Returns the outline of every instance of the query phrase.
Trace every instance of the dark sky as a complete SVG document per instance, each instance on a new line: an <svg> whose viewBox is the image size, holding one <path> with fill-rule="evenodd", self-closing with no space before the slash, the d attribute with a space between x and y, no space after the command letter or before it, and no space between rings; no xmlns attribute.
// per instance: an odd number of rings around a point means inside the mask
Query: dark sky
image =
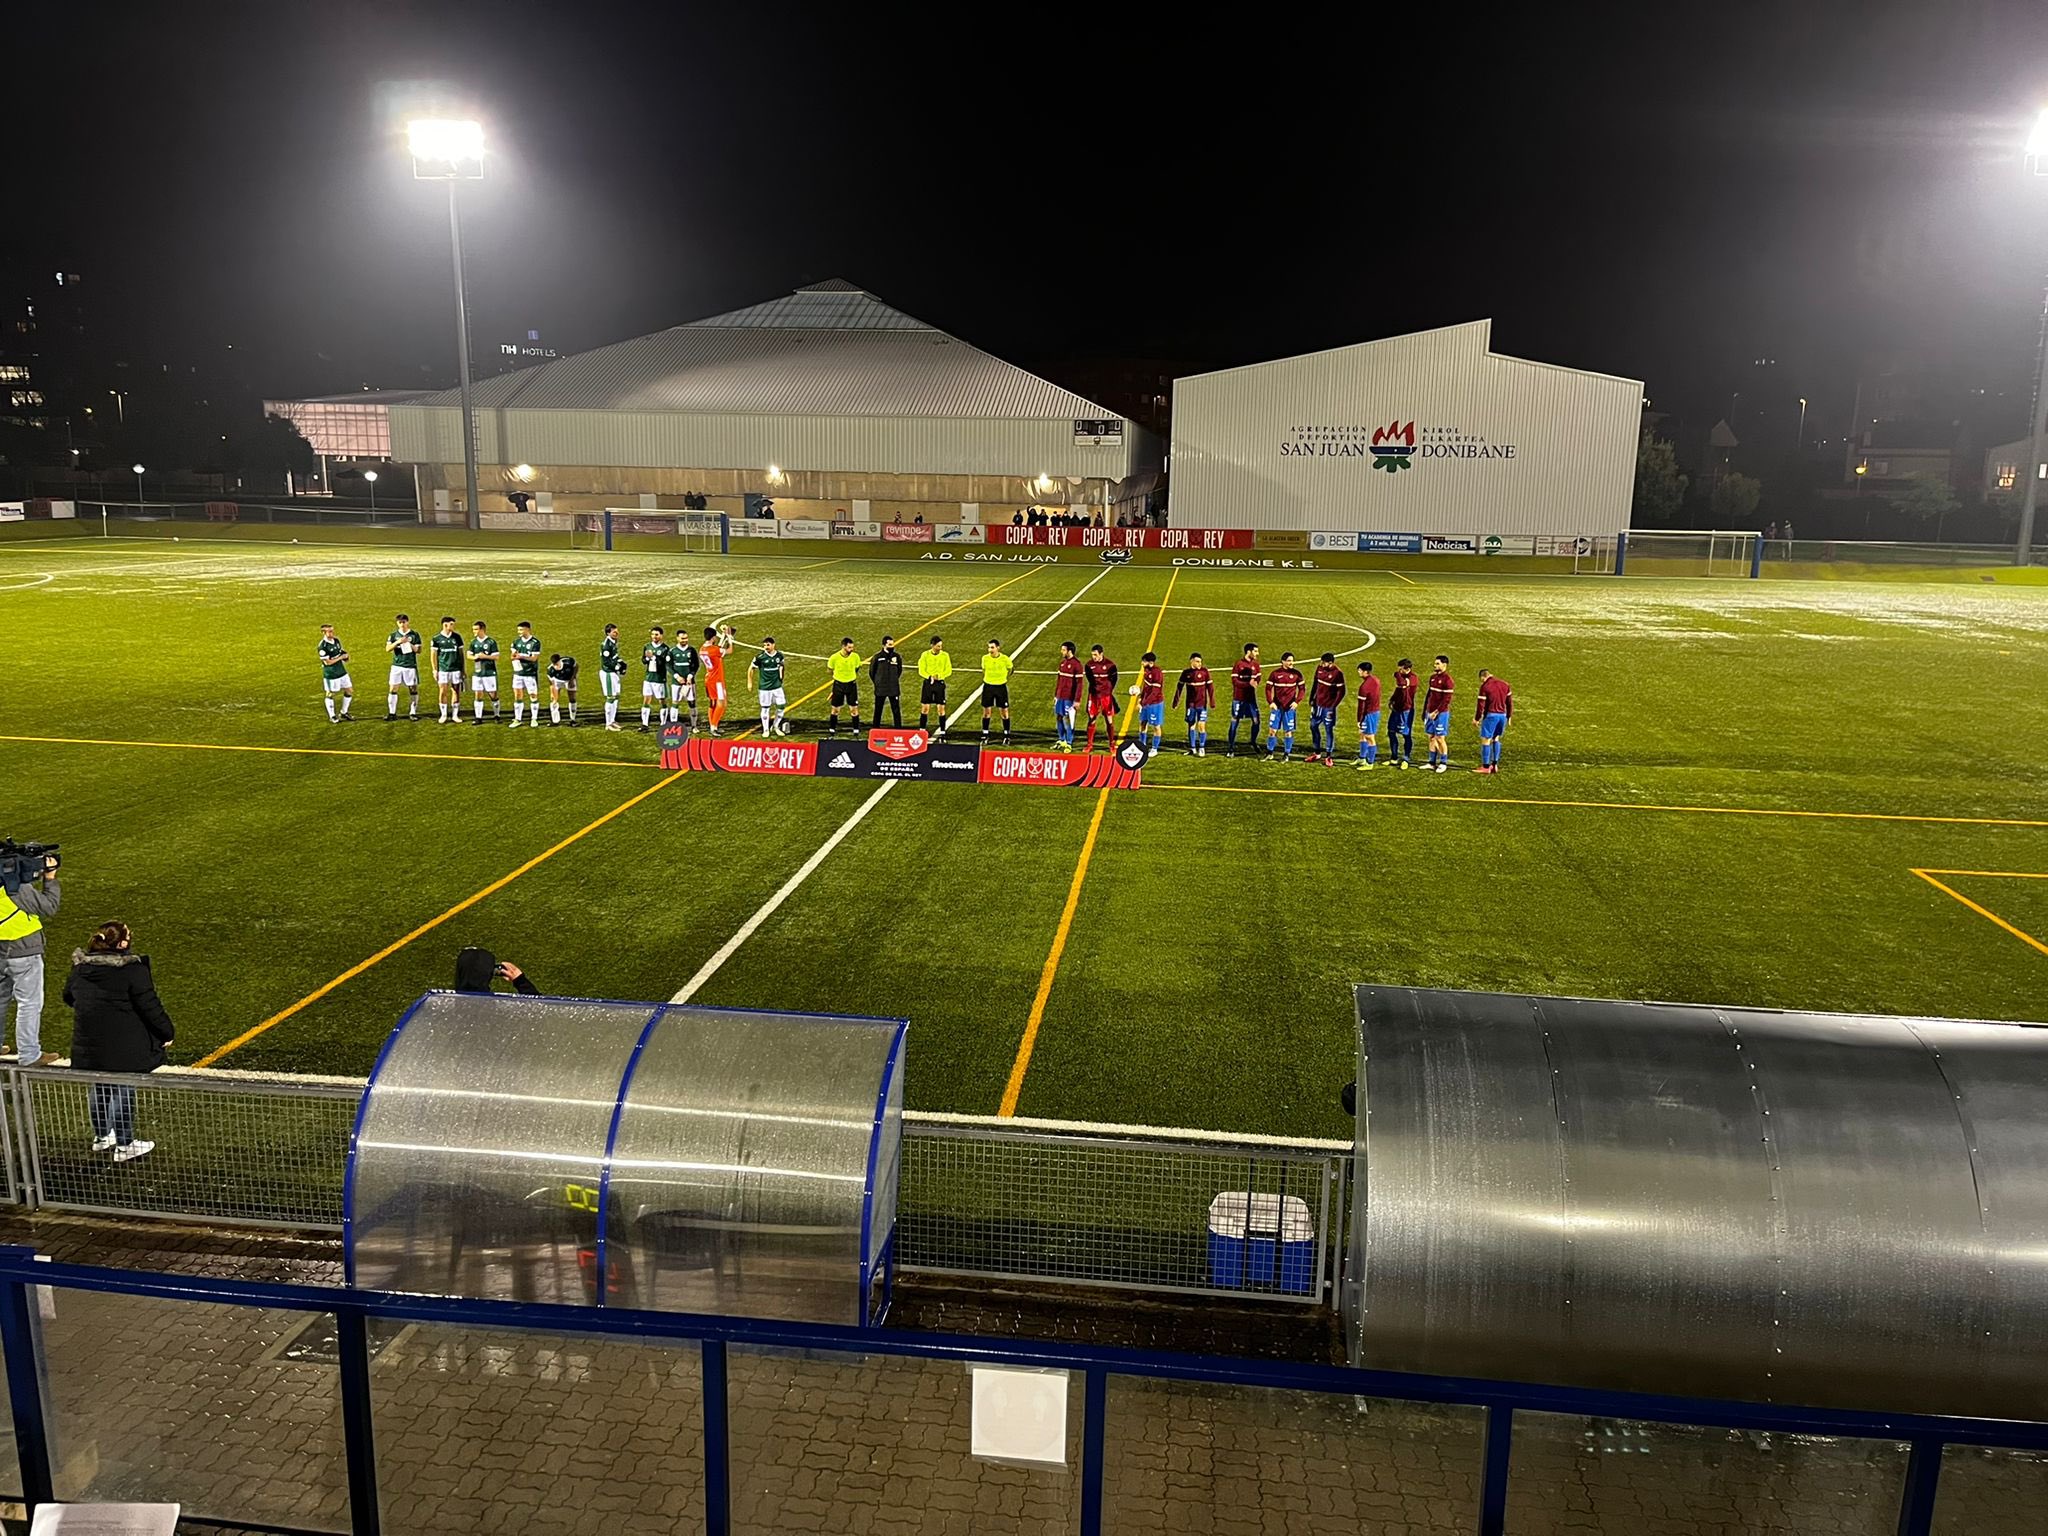
<svg viewBox="0 0 2048 1536"><path fill-rule="evenodd" d="M7 260L80 270L139 355L218 357L231 341L247 384L274 394L452 379L447 234L440 187L411 182L397 126L413 102L467 107L487 122L492 166L465 214L478 353L533 327L566 352L844 276L989 350L1025 361L1069 353L1243 362L1489 315L1502 351L1644 378L1657 404L1706 411L1754 354L1779 356L1794 390L1835 400L1865 352L1915 346L2001 386L2024 377L2048 254L2048 181L2022 181L2016 147L2048 90L2048 5L1974 1L1518 7L1529 19L1493 22L1482 7L1259 8L965 7L912 13L853 7L166 0L155 5L40 5L11 16Z"/></svg>

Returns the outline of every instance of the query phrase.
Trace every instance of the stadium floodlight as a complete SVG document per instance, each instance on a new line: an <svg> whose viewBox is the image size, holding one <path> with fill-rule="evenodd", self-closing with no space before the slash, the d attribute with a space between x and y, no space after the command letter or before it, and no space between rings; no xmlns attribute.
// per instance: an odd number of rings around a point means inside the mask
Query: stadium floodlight
<svg viewBox="0 0 2048 1536"><path fill-rule="evenodd" d="M146 468L142 463L138 462L132 465L132 471L137 480L138 514L142 512L144 503L143 478Z"/></svg>
<svg viewBox="0 0 2048 1536"><path fill-rule="evenodd" d="M2022 500L2014 563L2023 566L2030 564L2044 450L2048 450L2048 433L2044 433L2043 411L2048 405L2048 329L2040 330L2026 461L2026 484ZM2048 107L2041 108L2024 148L2026 169L2036 178L2048 178ZM2048 293L2044 293L2041 325L2048 328Z"/></svg>
<svg viewBox="0 0 2048 1536"><path fill-rule="evenodd" d="M375 487L379 476L376 470L372 469L364 472L364 478L369 488L370 511L373 522L375 515Z"/></svg>
<svg viewBox="0 0 2048 1536"><path fill-rule="evenodd" d="M536 472L531 464L522 462L514 467L512 471L514 477L523 483L530 483L533 479Z"/></svg>
<svg viewBox="0 0 2048 1536"><path fill-rule="evenodd" d="M484 134L480 123L467 119L421 118L407 123L407 138L415 179L446 182L455 280L459 375L466 492L465 522L470 529L481 528L469 338L457 190L460 181L482 179Z"/></svg>
<svg viewBox="0 0 2048 1536"><path fill-rule="evenodd" d="M766 479L769 484L779 486L784 484L786 479L785 473L778 464L771 463L767 469Z"/></svg>

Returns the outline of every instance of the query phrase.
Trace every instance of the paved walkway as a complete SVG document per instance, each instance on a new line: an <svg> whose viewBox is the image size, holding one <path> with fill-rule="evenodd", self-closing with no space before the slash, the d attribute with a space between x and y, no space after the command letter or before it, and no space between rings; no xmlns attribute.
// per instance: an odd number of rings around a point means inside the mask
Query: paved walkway
<svg viewBox="0 0 2048 1536"><path fill-rule="evenodd" d="M683 1348L408 1326L379 1335L372 1369L385 1528L396 1536L512 1532L589 1536L701 1531L703 1487L698 1351ZM43 1330L60 1497L180 1499L191 1513L344 1531L348 1515L330 1323L317 1317L63 1292ZM1104 1527L1117 1536L1267 1536L1313 1530L1423 1536L1472 1530L1481 1455L1478 1413L1119 1378L1110 1385ZM1066 1468L1001 1466L969 1455L970 1372L954 1363L733 1350L729 1365L732 1514L737 1532L845 1531L882 1536L1048 1536L1077 1529L1081 1384L1070 1383ZM1758 1531L1841 1536L1892 1531L1905 1453L1899 1445L1752 1437L1530 1415L1518 1419L1509 1530L1520 1536L1749 1536ZM30 1241L53 1256L196 1272L333 1282L333 1246L170 1228L0 1217L0 1240ZM1191 1334L1261 1340L1312 1324L1303 1313L1260 1335L1227 1310L1104 1306L908 1287L903 1312L925 1326L996 1332L1044 1331L1117 1343ZM1954 1536L2036 1536L2048 1527L2048 1460L1952 1450L1937 1529Z"/></svg>

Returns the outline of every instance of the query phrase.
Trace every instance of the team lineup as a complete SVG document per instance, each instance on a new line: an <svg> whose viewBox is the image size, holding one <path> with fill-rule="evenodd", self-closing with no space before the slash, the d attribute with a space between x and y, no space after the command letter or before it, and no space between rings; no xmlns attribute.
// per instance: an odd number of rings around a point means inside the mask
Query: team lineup
<svg viewBox="0 0 2048 1536"><path fill-rule="evenodd" d="M1223 756L1235 757L1242 727L1247 754L1273 763L1294 761L1300 708L1308 705L1310 743L1302 762L1336 765L1339 716L1348 695L1355 704L1357 770L1377 768L1384 718L1387 766L1410 769L1419 692L1427 771L1448 772L1455 685L1447 655L1437 655L1426 678L1404 657L1397 662L1386 692L1371 660L1357 663L1355 691L1333 652L1325 651L1307 674L1288 650L1266 671L1257 642L1248 642L1226 676L1231 692ZM518 622L510 648L512 719L504 723L498 684L501 647L484 620L473 621L467 639L452 615L426 640L402 612L388 636L387 721L419 721L420 658L431 649L440 724L460 723L463 689L470 691L471 724L533 725L578 727L578 660L558 651L546 656L530 622ZM700 646L680 626L672 637L653 625L641 654L640 732L673 725L719 737L727 712L726 660L741 643L728 623L704 627ZM1095 751L1099 724L1105 750L1116 746L1120 669L1099 643L1083 658L1072 640L1062 642L1052 690L1055 751ZM1125 693L1135 703L1137 736L1149 759L1162 751L1168 707L1184 713L1187 756L1207 757L1217 681L1199 652L1191 654L1167 698L1165 669L1149 650ZM877 651L864 659L850 636L824 661L831 678L826 734L861 730L860 678L869 680L873 727L901 726L904 657L888 634ZM789 658L768 635L747 662L763 735L791 735L787 691ZM982 740L1011 744L1013 658L992 638L978 659ZM1497 775L1514 707L1507 681L1482 667L1474 713L1482 759L1472 772ZM941 636L934 634L913 665L919 681L918 724L936 740L947 735L947 690L955 668ZM317 650L327 717L334 725L352 722L353 688L346 649L332 624L323 624ZM616 623L605 625L598 661L604 729L617 732L628 662ZM543 674L547 683L548 715L540 713Z"/></svg>

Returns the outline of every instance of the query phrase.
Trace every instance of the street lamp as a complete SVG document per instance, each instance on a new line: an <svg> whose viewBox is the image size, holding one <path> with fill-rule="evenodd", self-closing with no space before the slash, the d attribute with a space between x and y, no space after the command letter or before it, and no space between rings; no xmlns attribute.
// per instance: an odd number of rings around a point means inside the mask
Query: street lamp
<svg viewBox="0 0 2048 1536"><path fill-rule="evenodd" d="M369 487L370 513L373 522L375 517L375 486L378 479L378 473L374 470L366 470L364 474L364 478Z"/></svg>
<svg viewBox="0 0 2048 1536"><path fill-rule="evenodd" d="M483 179L483 129L474 120L416 119L407 124L407 138L415 179L446 181L455 280L459 375L466 484L466 524L472 530L480 528L479 494L468 329L457 191L459 181Z"/></svg>
<svg viewBox="0 0 2048 1536"><path fill-rule="evenodd" d="M2029 450L2025 463L2026 480L2015 552L2015 564L2023 566L2031 563L2033 533L2044 449L2044 400L2048 400L2048 291L2044 291L2043 308L2037 348L2037 363L2029 430ZM2043 107L2038 116L2025 145L2025 167L2036 178L2048 179L2048 107Z"/></svg>
<svg viewBox="0 0 2048 1536"><path fill-rule="evenodd" d="M1800 411L1798 429L1795 445L1795 452L1803 448L1803 431L1809 402L1806 397L1799 397Z"/></svg>

